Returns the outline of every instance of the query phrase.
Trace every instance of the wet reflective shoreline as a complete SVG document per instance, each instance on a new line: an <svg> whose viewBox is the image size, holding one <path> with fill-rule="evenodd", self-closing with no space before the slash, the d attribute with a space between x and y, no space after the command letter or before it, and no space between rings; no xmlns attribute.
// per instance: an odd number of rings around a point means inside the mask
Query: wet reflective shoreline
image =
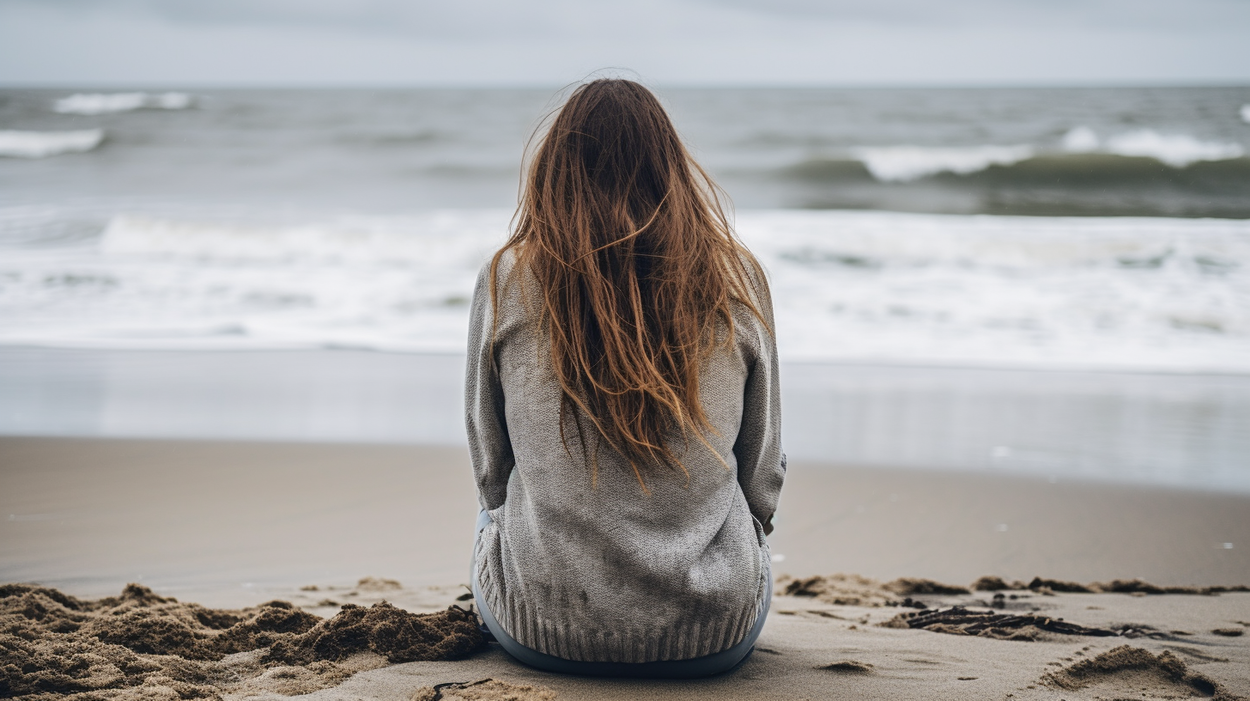
<svg viewBox="0 0 1250 701"><path fill-rule="evenodd" d="M1032 474L1059 480L1083 479L1250 493L1250 376L1001 369L841 363L782 363L783 427L786 452L794 459L848 465ZM462 401L463 357L459 355L381 353L355 350L199 352L59 349L0 347L0 438L17 435L453 445L464 443Z"/></svg>

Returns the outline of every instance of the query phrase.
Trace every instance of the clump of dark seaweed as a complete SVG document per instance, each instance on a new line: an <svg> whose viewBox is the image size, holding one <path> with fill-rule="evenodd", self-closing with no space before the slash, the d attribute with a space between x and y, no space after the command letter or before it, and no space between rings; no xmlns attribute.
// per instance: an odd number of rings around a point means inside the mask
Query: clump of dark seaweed
<svg viewBox="0 0 1250 701"><path fill-rule="evenodd" d="M1008 582L1001 577L988 575L981 577L971 585L971 589L975 591L993 591L1016 590L1022 590L1027 588L1026 584L1018 581Z"/></svg>
<svg viewBox="0 0 1250 701"><path fill-rule="evenodd" d="M1115 593L1161 595L1166 594L1215 595L1232 592L1249 592L1250 588L1244 585L1220 586L1159 586L1137 579L1130 580L1118 579L1105 582L1094 582L1089 584L1041 577L1036 577L1027 583L1017 581L1009 582L998 576L987 575L978 579L971 587L974 591L994 591L1026 589L1054 593Z"/></svg>
<svg viewBox="0 0 1250 701"><path fill-rule="evenodd" d="M931 595L955 595L970 594L969 589L965 587L940 583L932 580L919 578L900 578L883 585L886 589L902 596Z"/></svg>
<svg viewBox="0 0 1250 701"><path fill-rule="evenodd" d="M1139 580L1115 580L1090 584L1089 588L1100 593L1133 593L1153 595L1170 594L1211 595L1233 592L1250 592L1250 588L1244 585L1199 587L1195 586L1158 586Z"/></svg>
<svg viewBox="0 0 1250 701"><path fill-rule="evenodd" d="M969 610L959 605L945 609L927 609L922 611L900 613L892 619L883 623L881 627L922 629L946 634L979 636L1008 640L1040 640L1048 633L1054 634L1102 637L1148 638L1173 640L1173 636L1148 626L1128 624L1112 628L1087 627L1065 621L1060 618L1028 614L1005 614L988 611Z"/></svg>
<svg viewBox="0 0 1250 701"><path fill-rule="evenodd" d="M1222 586L1158 586L1139 580L1116 580L1086 584L1050 578L1034 577L1030 582L1010 581L991 575L980 577L969 587L946 584L927 579L915 578L901 578L885 583L857 575L834 574L797 579L787 576L779 577L777 591L783 595L815 598L832 604L876 607L883 606L909 606L903 599L921 596L957 596L970 594L974 591L1029 591L1040 594L1069 593L1121 593L1141 595L1180 594L1199 595L1215 595L1231 592L1250 592L1250 588L1244 585Z"/></svg>
<svg viewBox="0 0 1250 701"><path fill-rule="evenodd" d="M1035 590L1045 590L1050 592L1071 593L1095 593L1095 590L1079 583L1047 578L1035 577L1027 586L1028 589Z"/></svg>

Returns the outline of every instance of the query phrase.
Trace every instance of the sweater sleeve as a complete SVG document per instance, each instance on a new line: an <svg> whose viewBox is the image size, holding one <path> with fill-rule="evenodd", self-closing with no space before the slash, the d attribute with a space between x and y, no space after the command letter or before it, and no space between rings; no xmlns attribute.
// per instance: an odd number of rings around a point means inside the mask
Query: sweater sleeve
<svg viewBox="0 0 1250 701"><path fill-rule="evenodd" d="M478 276L471 307L465 387L465 413L468 444L481 506L488 510L499 508L506 499L508 480L515 462L505 416L505 400L497 363L492 351L493 313L489 278L491 267L489 262Z"/></svg>
<svg viewBox="0 0 1250 701"><path fill-rule="evenodd" d="M734 451L738 466L738 480L752 514L765 528L766 533L772 531L771 520L776 509L786 470L786 458L781 447L781 419L778 357L774 335L756 320L754 326L758 334L758 350L749 368L744 390L743 415ZM762 310L770 328L774 329L771 300L765 297Z"/></svg>

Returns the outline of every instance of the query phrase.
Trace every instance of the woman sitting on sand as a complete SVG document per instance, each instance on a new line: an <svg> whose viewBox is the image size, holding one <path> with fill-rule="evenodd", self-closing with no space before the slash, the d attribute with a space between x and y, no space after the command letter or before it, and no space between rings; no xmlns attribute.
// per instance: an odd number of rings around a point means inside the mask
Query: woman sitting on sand
<svg viewBox="0 0 1250 701"><path fill-rule="evenodd" d="M720 206L715 186L689 155L656 97L636 82L597 79L576 89L555 117L533 156L512 236L479 275L472 308L466 388L466 421L481 508L473 562L473 590L483 621L508 653L531 666L558 672L595 675L695 677L729 670L748 656L765 620L772 590L767 541L786 467L780 440L778 372L769 291L760 265L736 238Z"/></svg>

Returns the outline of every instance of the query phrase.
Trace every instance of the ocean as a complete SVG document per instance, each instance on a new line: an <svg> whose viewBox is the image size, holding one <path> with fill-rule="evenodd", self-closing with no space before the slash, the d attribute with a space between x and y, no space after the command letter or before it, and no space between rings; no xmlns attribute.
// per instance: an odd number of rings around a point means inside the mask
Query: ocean
<svg viewBox="0 0 1250 701"><path fill-rule="evenodd" d="M1000 465L1087 475L1163 470L1176 484L1250 486L1250 181L1250 87L1038 89L671 89L659 91L688 145L733 201L737 231L767 267L774 290L779 350L793 377L823 377L821 368L842 368L826 393L797 408L793 443L841 460L873 464ZM464 352L468 303L477 269L508 233L527 138L559 101L554 90L311 90L97 91L0 89L0 348L61 348L53 366L59 373L75 352L111 359L117 353L327 351L455 356ZM901 423L920 395L952 435L973 431L945 418L967 405L1002 372L1064 378L1068 402L1130 407L1124 421L1103 422L1107 445L1094 450L1070 428L952 440L959 448L902 449L886 440L856 441L844 431L850 407L821 424L813 408L848 396L879 397L891 387L911 386L910 409L871 409L884 431ZM78 396L32 388L34 354L9 352L9 403L0 398L0 433L52 431L13 397ZM1148 376L1179 377L1177 386L1095 379ZM1033 397L1049 383L1032 379L1004 384ZM938 377L950 391L935 405L922 390ZM103 431L89 421L63 432ZM1165 433L1173 448L1149 450ZM1054 415L1084 416L1056 404ZM1163 408L1141 414L1140 401Z"/></svg>

